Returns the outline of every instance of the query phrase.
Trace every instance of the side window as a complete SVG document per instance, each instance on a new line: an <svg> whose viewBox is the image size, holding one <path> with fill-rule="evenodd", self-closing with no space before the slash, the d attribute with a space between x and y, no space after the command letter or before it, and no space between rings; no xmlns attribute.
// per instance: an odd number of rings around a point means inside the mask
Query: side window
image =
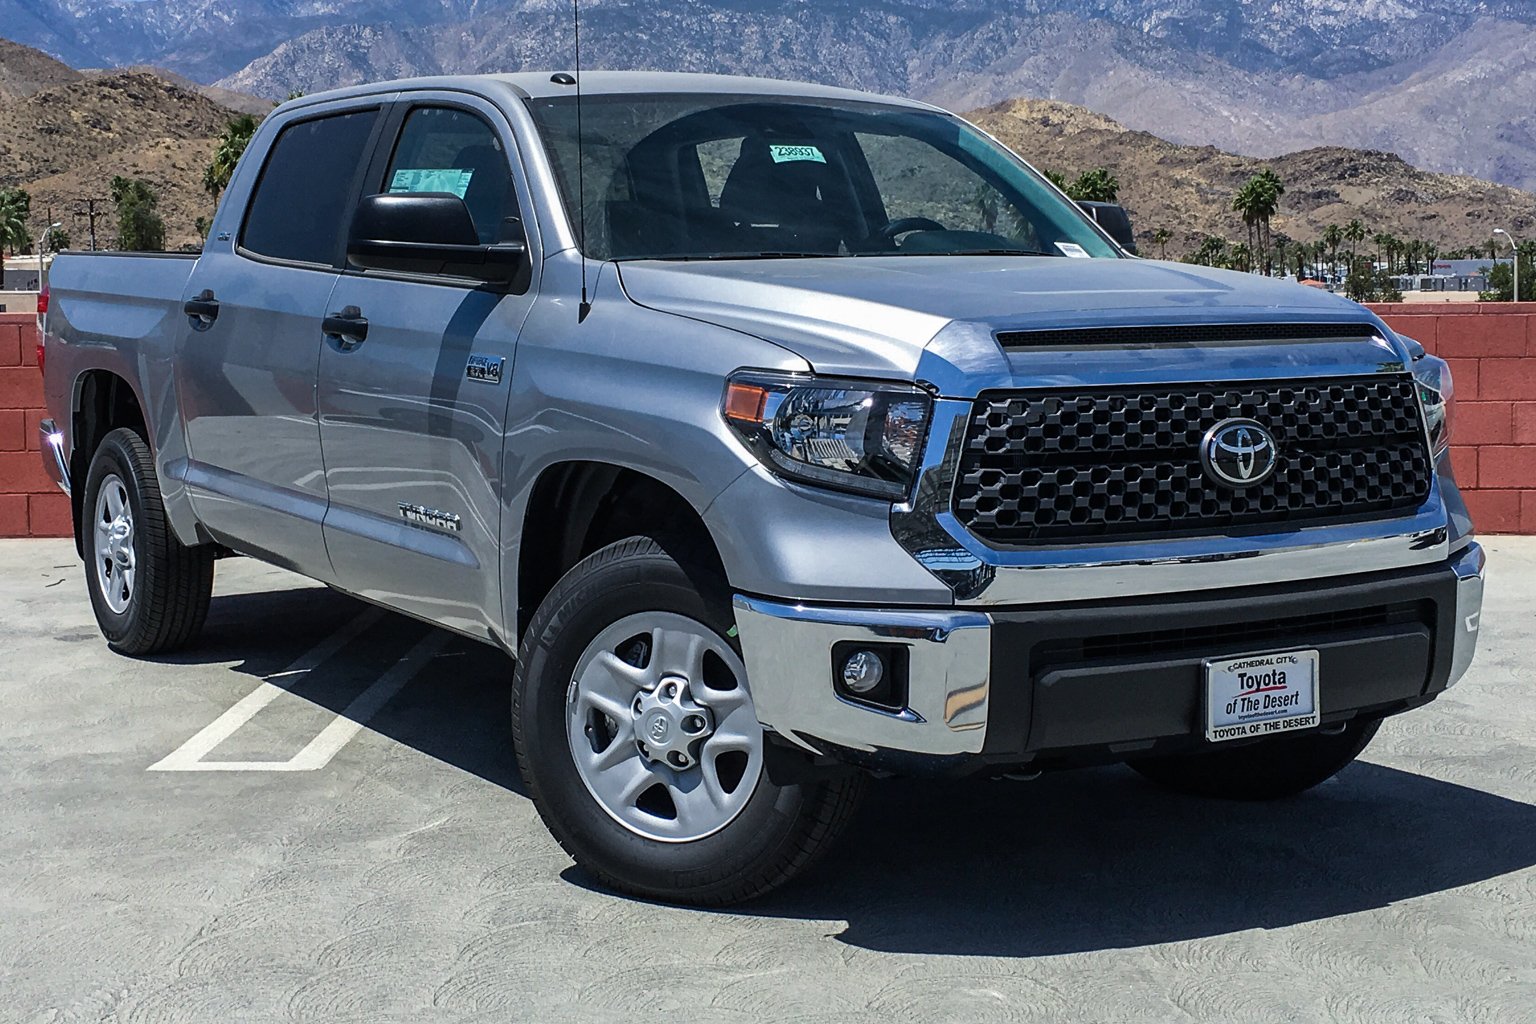
<svg viewBox="0 0 1536 1024"><path fill-rule="evenodd" d="M340 235L350 211L351 188L367 155L367 146L379 111L367 110L313 119L292 125L282 130L266 161L247 212L240 245L254 253L276 259L331 266L336 258Z"/></svg>
<svg viewBox="0 0 1536 1024"><path fill-rule="evenodd" d="M482 244L493 244L503 240L505 221L519 216L508 157L496 132L479 115L453 108L424 107L413 110L407 118L379 191L447 193L459 196L467 206Z"/></svg>

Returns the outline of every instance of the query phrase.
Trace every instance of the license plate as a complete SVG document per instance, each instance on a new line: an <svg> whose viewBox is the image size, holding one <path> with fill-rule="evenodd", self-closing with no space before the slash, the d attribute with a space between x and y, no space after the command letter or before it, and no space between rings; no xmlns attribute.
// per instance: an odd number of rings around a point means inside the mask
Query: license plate
<svg viewBox="0 0 1536 1024"><path fill-rule="evenodd" d="M1208 660L1204 662L1206 682L1206 738L1213 742L1268 735L1315 727L1319 724L1318 691L1318 653L1315 649L1280 653L1253 655L1225 660Z"/></svg>

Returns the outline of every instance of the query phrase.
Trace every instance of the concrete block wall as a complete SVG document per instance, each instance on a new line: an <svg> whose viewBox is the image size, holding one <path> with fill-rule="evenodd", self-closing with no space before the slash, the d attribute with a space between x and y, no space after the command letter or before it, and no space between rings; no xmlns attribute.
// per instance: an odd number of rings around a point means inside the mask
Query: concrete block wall
<svg viewBox="0 0 1536 1024"><path fill-rule="evenodd" d="M69 501L47 475L39 454L38 424L44 416L42 382L36 359L37 334L34 314L0 314L0 537L46 537L71 535Z"/></svg>
<svg viewBox="0 0 1536 1024"><path fill-rule="evenodd" d="M1452 364L1458 405L1452 440L1456 471L1480 533L1536 533L1536 303L1502 304L1390 304L1371 307L1395 329L1413 337ZM38 423L43 415L42 382L36 364L37 331L31 314L0 314L0 537L69 536L70 530L68 500L47 477L38 452Z"/></svg>
<svg viewBox="0 0 1536 1024"><path fill-rule="evenodd" d="M1536 303L1386 304L1372 307L1393 329L1414 338L1451 365L1456 394L1456 408L1451 440L1456 475L1480 533L1536 533Z"/></svg>

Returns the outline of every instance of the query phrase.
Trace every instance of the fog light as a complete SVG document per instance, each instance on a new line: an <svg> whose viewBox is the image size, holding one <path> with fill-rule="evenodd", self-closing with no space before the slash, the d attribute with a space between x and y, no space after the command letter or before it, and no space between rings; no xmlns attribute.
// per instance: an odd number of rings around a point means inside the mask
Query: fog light
<svg viewBox="0 0 1536 1024"><path fill-rule="evenodd" d="M886 675L882 659L870 650L857 650L846 658L841 669L843 686L852 693L862 695L868 694L880 686Z"/></svg>

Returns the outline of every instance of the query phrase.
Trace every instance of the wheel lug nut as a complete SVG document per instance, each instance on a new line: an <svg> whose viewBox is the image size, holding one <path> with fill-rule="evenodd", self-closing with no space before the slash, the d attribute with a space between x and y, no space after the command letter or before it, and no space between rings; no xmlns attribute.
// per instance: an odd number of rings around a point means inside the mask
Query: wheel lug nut
<svg viewBox="0 0 1536 1024"><path fill-rule="evenodd" d="M679 768L683 768L687 767L688 763L686 756L679 752L674 751L669 755L669 759L672 764Z"/></svg>

